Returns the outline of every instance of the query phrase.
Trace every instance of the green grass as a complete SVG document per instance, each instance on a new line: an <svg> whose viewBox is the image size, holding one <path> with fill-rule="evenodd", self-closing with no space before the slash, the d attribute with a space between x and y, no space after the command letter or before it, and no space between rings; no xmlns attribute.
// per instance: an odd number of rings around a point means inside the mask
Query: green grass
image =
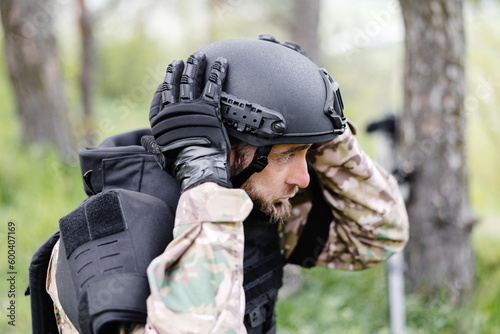
<svg viewBox="0 0 500 334"><path fill-rule="evenodd" d="M279 333L357 333L382 332L386 329L388 309L387 300L387 287L384 268L381 266L362 272L355 273L351 272L333 271L323 268L316 268L302 271L304 278L304 283L301 289L296 293L279 301L277 308ZM364 318L368 321L360 321Z"/></svg>

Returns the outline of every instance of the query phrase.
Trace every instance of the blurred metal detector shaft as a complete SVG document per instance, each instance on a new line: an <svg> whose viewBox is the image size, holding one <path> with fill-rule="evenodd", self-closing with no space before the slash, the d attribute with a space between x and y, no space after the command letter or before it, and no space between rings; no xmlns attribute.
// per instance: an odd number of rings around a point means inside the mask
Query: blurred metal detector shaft
<svg viewBox="0 0 500 334"><path fill-rule="evenodd" d="M406 202L408 195L408 179L412 176L409 174L402 174L397 165L397 153L396 148L398 139L397 118L394 113L389 113L379 121L375 121L367 125L367 132L372 133L378 133L376 146L377 150L378 160L382 166L393 173L398 181L403 196ZM389 295L391 334L401 334L406 333L405 293L404 281L405 263L403 252L400 252L393 255L387 262L388 287Z"/></svg>
<svg viewBox="0 0 500 334"><path fill-rule="evenodd" d="M403 252L400 252L393 255L387 262L388 282L390 312L391 334L402 334L406 332L405 300L404 287L404 272L405 264Z"/></svg>

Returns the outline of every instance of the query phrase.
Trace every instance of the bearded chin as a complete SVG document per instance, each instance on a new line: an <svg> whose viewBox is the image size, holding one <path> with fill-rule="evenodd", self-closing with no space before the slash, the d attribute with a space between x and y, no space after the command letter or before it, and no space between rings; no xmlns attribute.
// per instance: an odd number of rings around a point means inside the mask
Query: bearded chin
<svg viewBox="0 0 500 334"><path fill-rule="evenodd" d="M287 199L285 202L281 202L271 203L267 205L263 206L265 207L260 209L270 216L272 224L273 223L281 223L289 218L291 214L291 208L292 208L290 203Z"/></svg>
<svg viewBox="0 0 500 334"><path fill-rule="evenodd" d="M263 195L258 192L251 182L246 181L241 188L244 189L257 207L259 209L270 217L272 223L280 223L287 220L290 216L292 207L288 200L276 202L270 199L266 199ZM296 187L291 185L290 192L293 192Z"/></svg>

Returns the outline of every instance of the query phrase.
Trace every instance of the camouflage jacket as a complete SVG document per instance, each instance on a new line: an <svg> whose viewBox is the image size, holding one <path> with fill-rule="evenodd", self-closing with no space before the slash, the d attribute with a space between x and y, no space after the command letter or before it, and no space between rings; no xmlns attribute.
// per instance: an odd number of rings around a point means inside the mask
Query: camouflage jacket
<svg viewBox="0 0 500 334"><path fill-rule="evenodd" d="M243 257L244 239L243 222L251 211L253 204L244 191L239 189L226 189L212 183L206 183L184 192L179 201L175 220L174 239L162 254L149 264L148 271L151 294L148 300L148 319L145 327L138 326L123 333L246 333L243 318L245 307L245 297L242 285L243 279ZM349 128L346 133L327 144L309 152L308 159L314 166L322 187L323 196L331 209L333 218L329 228L329 235L318 257L317 264L331 269L359 270L371 267L385 260L403 248L408 238L408 220L404 203L394 178L370 159L360 147ZM281 243L287 257L292 254L307 221L307 216L312 207L311 202L303 199L293 202L292 217L284 226ZM55 303L56 313L60 326L69 329L61 332L71 333L71 327L62 310L58 309L57 294L51 274L55 270L53 264L48 275L47 288ZM52 262L58 254L55 247Z"/></svg>

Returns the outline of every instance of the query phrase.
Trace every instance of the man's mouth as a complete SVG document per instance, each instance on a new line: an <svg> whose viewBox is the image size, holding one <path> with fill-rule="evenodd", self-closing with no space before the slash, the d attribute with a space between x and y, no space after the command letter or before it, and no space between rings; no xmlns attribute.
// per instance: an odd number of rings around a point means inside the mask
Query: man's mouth
<svg viewBox="0 0 500 334"><path fill-rule="evenodd" d="M295 196L299 189L297 188L299 187L291 187L285 190L289 190L281 196L272 201L272 204L276 206L289 205L289 200Z"/></svg>
<svg viewBox="0 0 500 334"><path fill-rule="evenodd" d="M281 197L275 200L275 203L282 203L287 202L296 195L294 194L291 195L282 197Z"/></svg>

